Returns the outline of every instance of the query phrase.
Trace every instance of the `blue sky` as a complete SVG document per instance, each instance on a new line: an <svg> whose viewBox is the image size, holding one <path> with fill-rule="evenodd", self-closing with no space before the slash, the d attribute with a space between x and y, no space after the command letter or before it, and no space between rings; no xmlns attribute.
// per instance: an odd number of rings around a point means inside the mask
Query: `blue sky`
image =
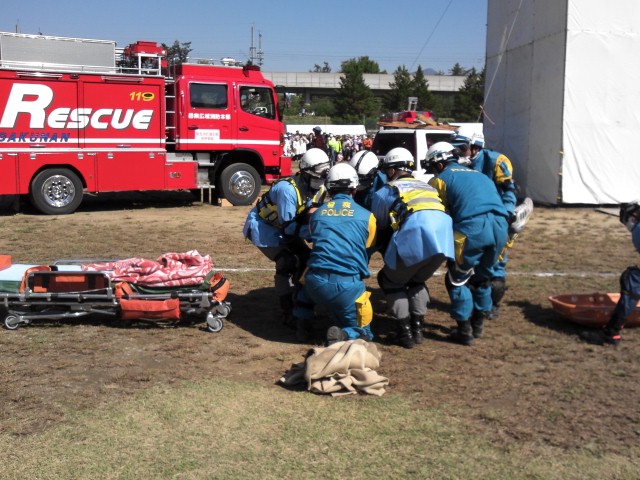
<svg viewBox="0 0 640 480"><path fill-rule="evenodd" d="M31 0L2 0L1 31L83 38L115 40L120 48L137 40L151 40L171 45L174 41L191 42L191 57L217 59L230 56L243 61L249 58L252 26L254 33L254 46L258 48L259 34L264 55L263 71L307 71L327 61L334 72L339 70L341 61L366 55L391 74L401 64L413 71L418 65L446 72L457 62L463 66L480 68L484 65L487 0L364 0L324 0L309 2L286 0L241 0L237 1L195 0L105 0L98 2L90 0L58 0L54 3Z"/></svg>

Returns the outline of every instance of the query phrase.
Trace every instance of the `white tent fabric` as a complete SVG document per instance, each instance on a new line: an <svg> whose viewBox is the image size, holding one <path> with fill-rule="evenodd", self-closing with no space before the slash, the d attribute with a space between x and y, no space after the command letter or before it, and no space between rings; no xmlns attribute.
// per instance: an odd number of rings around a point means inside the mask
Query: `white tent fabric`
<svg viewBox="0 0 640 480"><path fill-rule="evenodd" d="M307 134L311 133L313 128L317 126L321 128L323 133L338 135L366 135L366 130L364 125L349 125L312 124L308 125L287 125L286 128L287 133L293 133L298 132L302 134Z"/></svg>
<svg viewBox="0 0 640 480"><path fill-rule="evenodd" d="M640 133L640 64L632 60L640 50L640 3L636 0L616 0L616 8L596 0L489 0L487 39L487 63L485 93L485 135L489 146L506 154L513 161L515 177L524 194L531 196L535 201L550 204L611 204L640 199L640 169L633 150L625 148L634 135Z"/></svg>

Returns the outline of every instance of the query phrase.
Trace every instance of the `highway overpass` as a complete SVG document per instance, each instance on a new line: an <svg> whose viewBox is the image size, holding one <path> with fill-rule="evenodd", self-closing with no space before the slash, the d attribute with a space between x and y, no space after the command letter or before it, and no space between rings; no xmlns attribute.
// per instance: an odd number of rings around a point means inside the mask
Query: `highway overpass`
<svg viewBox="0 0 640 480"><path fill-rule="evenodd" d="M297 72L263 72L264 76L276 85L282 85L286 87L286 92L304 95L305 101L310 102L314 96L333 96L336 90L340 88L341 73ZM431 91L441 94L455 94L464 84L466 76L436 75L426 75L425 78ZM390 84L394 82L394 74L363 74L364 81L372 90L375 95L379 96L391 89Z"/></svg>

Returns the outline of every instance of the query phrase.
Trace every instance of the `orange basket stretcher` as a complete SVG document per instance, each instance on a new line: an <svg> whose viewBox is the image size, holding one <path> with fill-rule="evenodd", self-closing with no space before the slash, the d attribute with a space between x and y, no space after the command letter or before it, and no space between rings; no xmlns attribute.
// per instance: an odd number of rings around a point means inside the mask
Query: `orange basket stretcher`
<svg viewBox="0 0 640 480"><path fill-rule="evenodd" d="M587 294L565 294L547 297L552 305L553 309L563 317L574 323L584 326L593 327L603 326L607 324L616 305L620 297L619 293L596 293ZM640 301L636 308L629 317L625 325L627 327L640 325Z"/></svg>

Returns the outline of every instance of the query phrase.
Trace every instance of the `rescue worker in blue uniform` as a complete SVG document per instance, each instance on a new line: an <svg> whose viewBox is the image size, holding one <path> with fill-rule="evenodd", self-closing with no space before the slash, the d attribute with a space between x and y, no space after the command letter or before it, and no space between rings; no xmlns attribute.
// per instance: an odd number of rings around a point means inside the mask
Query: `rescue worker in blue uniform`
<svg viewBox="0 0 640 480"><path fill-rule="evenodd" d="M300 160L300 170L296 175L280 179L273 184L269 190L248 214L243 230L245 238L249 239L266 257L275 262L275 289L282 309L283 321L286 325L295 328L293 317L294 291L298 288L298 280L309 254L309 249L303 240L308 237L308 217L310 210L321 204L324 199L325 191L324 183L329 167L329 158L325 152L315 147L305 152Z"/></svg>
<svg viewBox="0 0 640 480"><path fill-rule="evenodd" d="M360 150L347 162L355 169L358 174L359 182L357 190L354 198L358 204L371 211L372 198L374 193L387 183L387 177L379 168L379 159L373 152L366 150Z"/></svg>
<svg viewBox="0 0 640 480"><path fill-rule="evenodd" d="M628 318L635 309L640 298L640 269L636 266L629 266L622 274L620 278L620 297L607 324L600 330L581 332L580 337L586 342L599 345L618 345L621 340L621 332ZM630 232L635 249L640 253L640 206L636 202L621 205L620 212L620 220Z"/></svg>
<svg viewBox="0 0 640 480"><path fill-rule="evenodd" d="M436 175L428 182L438 191L453 222L455 249L455 261L448 262L448 272L445 280L451 301L451 315L457 323L457 329L452 335L453 340L468 346L473 344L475 338L480 338L483 332L484 320L488 318L492 308L491 287L492 269L506 244L508 236L508 213L492 181L480 172L459 164L459 152L448 142L439 142L430 147L427 156L427 166L429 171ZM473 284L468 284L473 275Z"/></svg>
<svg viewBox="0 0 640 480"><path fill-rule="evenodd" d="M491 286L493 307L492 309L491 318L497 318L499 314L499 305L506 291L506 265L508 261L508 254L518 233L522 230L533 209L533 202L528 198L517 208L516 186L513 180L513 170L511 162L504 154L485 148L484 135L474 131L470 131L462 126L459 130L455 140L466 145L458 148L466 150L471 168L483 173L494 182L503 203L509 215L509 240L498 261L491 269Z"/></svg>
<svg viewBox="0 0 640 480"><path fill-rule="evenodd" d="M411 348L423 341L423 320L426 313L429 296L425 283L447 259L452 260L454 256L454 248L452 222L436 190L426 183L412 177L414 158L407 149L400 147L389 151L383 161L381 167L390 181L373 195L372 212L376 218L380 238L389 239L382 247L384 266L378 274L378 281L397 324L397 341L402 347Z"/></svg>
<svg viewBox="0 0 640 480"><path fill-rule="evenodd" d="M374 216L352 199L358 184L358 176L354 168L343 161L332 167L328 173L327 186L330 198L311 215L309 223L310 237L313 244L303 282L303 286L297 297L294 315L298 322L298 340L306 342L314 315L313 304L322 304L328 308L333 324L326 333L327 344L360 338L369 341L373 338L370 322L374 316L363 279L369 277L367 248L375 242L376 225Z"/></svg>

